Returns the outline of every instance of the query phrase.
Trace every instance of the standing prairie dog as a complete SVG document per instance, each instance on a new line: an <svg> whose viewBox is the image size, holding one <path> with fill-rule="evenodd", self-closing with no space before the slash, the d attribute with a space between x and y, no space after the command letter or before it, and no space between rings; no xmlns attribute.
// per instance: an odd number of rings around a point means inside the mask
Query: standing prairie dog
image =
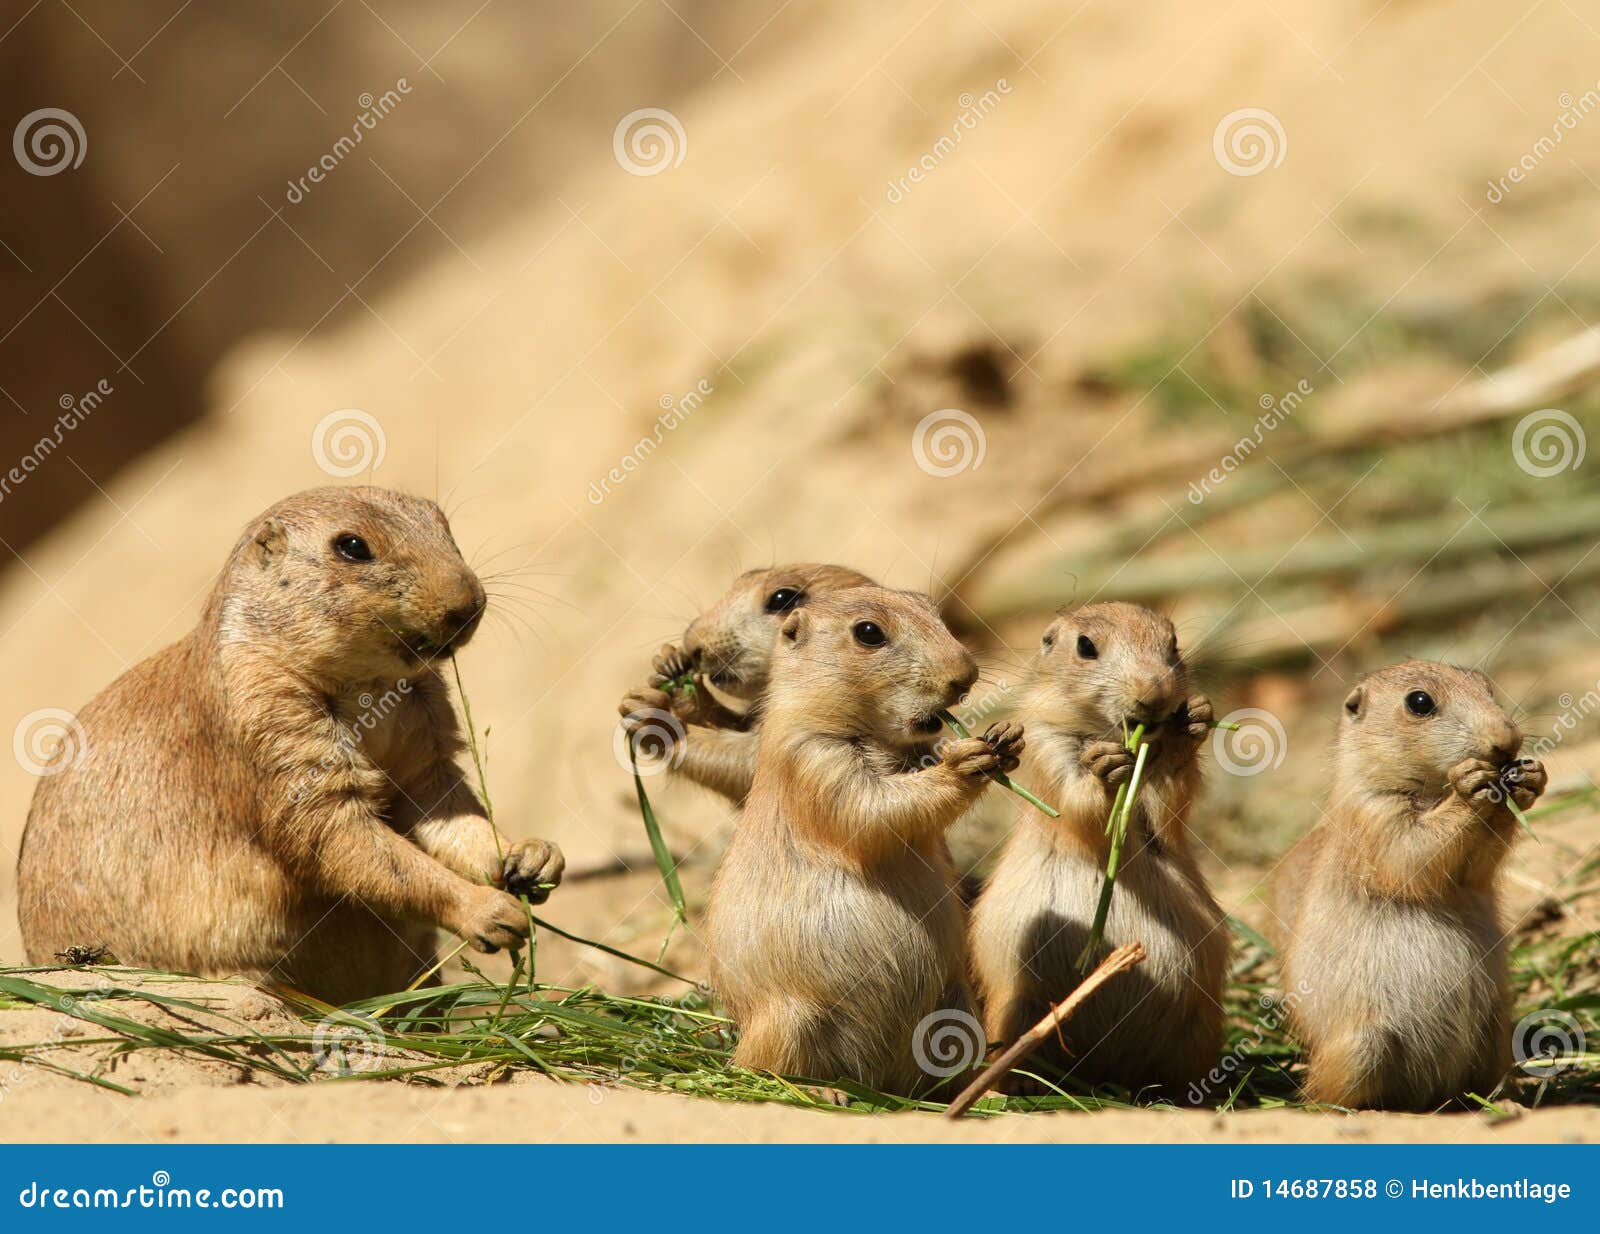
<svg viewBox="0 0 1600 1234"><path fill-rule="evenodd" d="M58 758L38 785L23 837L18 872L21 926L29 959L40 964L73 943L105 943L123 963L287 984L334 1003L400 990L434 961L434 928L443 926L486 952L526 937L526 913L508 889L541 901L562 873L561 852L542 839L503 845L456 764L463 744L447 689L432 664L469 640L485 608L485 592L460 555L441 510L432 502L374 488L326 488L290 496L254 520L234 547L192 633L124 673L79 713L84 748Z"/></svg>
<svg viewBox="0 0 1600 1234"><path fill-rule="evenodd" d="M1292 1025L1310 1054L1304 1094L1313 1101L1352 1107L1431 1108L1470 1091L1486 1097L1510 1068L1511 1048L1504 937L1496 902L1496 877L1518 829L1505 797L1529 808L1545 788L1546 771L1537 760L1517 758L1523 735L1495 701L1483 673L1410 659L1364 676L1344 702L1334 759L1334 783L1323 822L1294 845L1272 879L1271 898L1286 987L1302 992L1291 1010Z"/></svg>
<svg viewBox="0 0 1600 1234"><path fill-rule="evenodd" d="M945 628L927 596L861 586L816 599L785 617L772 657L755 780L713 884L708 911L713 984L741 1031L735 1061L744 1066L823 1081L851 1080L891 1092L912 1093L928 1086L931 1074L918 1065L919 1027L940 1011L970 1015L961 910L944 841L945 830L982 794L990 772L1013 768L1024 743L1017 725L995 726L983 738L935 742L942 728L938 710L956 702L978 677L975 661Z"/></svg>
<svg viewBox="0 0 1600 1234"><path fill-rule="evenodd" d="M1085 1083L1179 1087L1205 1074L1221 1051L1225 1023L1221 1003L1228 947L1225 921L1189 848L1185 823L1199 784L1198 746L1206 737L1212 707L1204 695L1189 695L1187 672L1171 622L1148 609L1123 603L1096 603L1060 613L1042 636L1021 711L1031 750L1023 779L1062 813L1057 820L1029 807L1017 825L975 907L971 929L973 960L991 1040L1015 1040L1087 975L1077 966L1095 915L1110 844L1105 828L1118 786L1130 780L1134 759L1121 740L1124 729L1143 723L1151 744L1103 934L1107 947L1140 941L1149 958L1101 990L1063 1027L1068 1053L1048 1046L1043 1062Z"/></svg>
<svg viewBox="0 0 1600 1234"><path fill-rule="evenodd" d="M682 647L663 645L654 662L655 673L648 686L628 691L619 708L626 731L635 731L655 713L670 712L684 724L684 735L669 764L670 769L740 805L748 793L755 773L760 700L768 681L774 641L788 614L821 597L846 588L875 585L870 578L846 566L804 563L748 571L738 577L725 595L687 626ZM692 673L700 680L697 691L667 690L662 687ZM706 682L745 706L740 712L721 704L705 686Z"/></svg>

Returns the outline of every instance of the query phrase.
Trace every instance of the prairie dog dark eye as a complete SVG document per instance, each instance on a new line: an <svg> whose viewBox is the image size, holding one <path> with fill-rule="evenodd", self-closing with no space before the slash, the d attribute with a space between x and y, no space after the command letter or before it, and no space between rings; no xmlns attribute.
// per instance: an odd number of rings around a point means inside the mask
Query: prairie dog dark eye
<svg viewBox="0 0 1600 1234"><path fill-rule="evenodd" d="M864 646L873 647L881 646L887 642L887 637L884 631L876 624L870 621L860 621L853 626L852 631L857 642Z"/></svg>
<svg viewBox="0 0 1600 1234"><path fill-rule="evenodd" d="M1080 657L1084 659L1094 659L1098 657L1098 651L1093 641L1085 635L1080 634L1077 639L1076 648Z"/></svg>
<svg viewBox="0 0 1600 1234"><path fill-rule="evenodd" d="M373 560L373 553L365 540L353 534L342 533L333 540L333 547L340 556L352 562L368 562Z"/></svg>
<svg viewBox="0 0 1600 1234"><path fill-rule="evenodd" d="M1412 714L1420 717L1432 714L1436 709L1436 703L1432 696L1421 690L1415 690L1408 693L1405 697L1405 707Z"/></svg>
<svg viewBox="0 0 1600 1234"><path fill-rule="evenodd" d="M777 589L769 595L765 603L765 611L769 613L780 613L789 611L796 606L803 597L803 593L800 589L786 587Z"/></svg>

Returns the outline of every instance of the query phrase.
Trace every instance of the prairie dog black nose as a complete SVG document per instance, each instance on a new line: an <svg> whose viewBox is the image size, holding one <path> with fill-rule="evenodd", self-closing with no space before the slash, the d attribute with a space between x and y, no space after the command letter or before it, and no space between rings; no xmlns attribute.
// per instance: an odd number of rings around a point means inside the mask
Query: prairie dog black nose
<svg viewBox="0 0 1600 1234"><path fill-rule="evenodd" d="M976 663L969 661L947 684L947 692L953 699L958 700L969 692L978 679L979 671Z"/></svg>
<svg viewBox="0 0 1600 1234"><path fill-rule="evenodd" d="M1522 735L1516 725L1508 721L1494 727L1486 736L1489 742L1491 761L1499 764L1508 763L1515 757L1522 744Z"/></svg>
<svg viewBox="0 0 1600 1234"><path fill-rule="evenodd" d="M486 596L482 586L475 577L465 580L460 593L443 615L443 621L452 634L464 629L480 618L486 607Z"/></svg>

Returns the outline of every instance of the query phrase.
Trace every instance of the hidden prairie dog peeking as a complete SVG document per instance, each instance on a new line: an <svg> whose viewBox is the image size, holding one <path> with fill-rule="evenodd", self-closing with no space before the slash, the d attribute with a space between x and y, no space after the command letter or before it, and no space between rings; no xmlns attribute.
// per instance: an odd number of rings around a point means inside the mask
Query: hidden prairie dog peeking
<svg viewBox="0 0 1600 1234"><path fill-rule="evenodd" d="M513 891L541 901L563 872L561 852L543 839L509 844L498 837L458 765L463 739L436 661L468 642L486 606L485 592L457 549L444 515L433 502L375 488L324 488L288 497L252 521L231 552L192 633L121 675L78 714L80 746L62 750L38 784L22 841L18 875L22 934L32 963L87 940L106 945L125 964L290 985L333 1004L403 989L435 961L435 928L451 930L483 952L516 945L527 933L526 913Z"/></svg>
<svg viewBox="0 0 1600 1234"><path fill-rule="evenodd" d="M1286 989L1295 991L1290 1023L1310 1054L1303 1092L1308 1100L1344 1106L1427 1110L1469 1092L1486 1098L1509 1070L1512 1054L1504 936L1497 905L1497 875L1518 831L1507 797L1525 810L1542 794L1547 776L1541 762L1517 758L1523 735L1495 700L1482 672L1410 659L1364 676L1344 701L1335 750L1333 787L1322 823L1296 843L1272 877L1271 900Z"/></svg>
<svg viewBox="0 0 1600 1234"><path fill-rule="evenodd" d="M983 738L939 741L941 709L954 704L977 680L977 663L946 628L926 595L859 586L817 598L785 616L773 654L763 704L756 777L714 881L708 911L713 984L741 1033L734 1061L745 1066L826 1082L853 1081L891 1092L912 1094L929 1086L932 1076L920 1066L917 1033L938 1012L972 1016L963 945L963 914L945 844L945 831L984 792L990 773L1015 767L1023 745L1021 729L1011 724L992 727Z"/></svg>
<svg viewBox="0 0 1600 1234"><path fill-rule="evenodd" d="M735 805L743 803L754 777L761 697L768 681L774 641L786 616L816 599L846 588L875 585L870 578L846 566L804 563L748 571L738 577L724 596L687 626L681 647L668 643L656 656L649 685L628 691L619 707L625 732L635 733L666 712L677 718L683 728L668 761L669 770L722 795ZM663 688L693 674L699 686L695 691ZM706 684L740 704L740 711L720 703Z"/></svg>
<svg viewBox="0 0 1600 1234"><path fill-rule="evenodd" d="M1045 1068L1088 1084L1181 1087L1203 1076L1220 1053L1225 1029L1221 1003L1228 947L1225 921L1190 850L1186 823L1200 780L1198 748L1207 735L1212 706L1204 695L1190 694L1187 670L1171 621L1145 608L1123 603L1096 603L1060 612L1045 632L1024 691L1021 715L1029 736L1029 754L1022 778L1062 814L1058 820L1026 808L974 908L971 931L974 972L985 1006L989 1040L1013 1041L1077 986L1100 956L1080 964L1098 903L1110 843L1106 824L1119 785L1129 782L1135 759L1123 743L1123 732L1143 723L1151 747L1132 814L1103 936L1107 948L1138 941L1146 947L1147 961L1102 989L1062 1028L1066 1051L1053 1044L1035 1056Z"/></svg>

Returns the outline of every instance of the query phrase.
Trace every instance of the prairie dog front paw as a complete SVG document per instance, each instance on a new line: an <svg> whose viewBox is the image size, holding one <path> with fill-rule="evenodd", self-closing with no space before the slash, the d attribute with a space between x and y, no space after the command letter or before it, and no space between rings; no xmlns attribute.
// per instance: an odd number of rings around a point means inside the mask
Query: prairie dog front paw
<svg viewBox="0 0 1600 1234"><path fill-rule="evenodd" d="M1080 758L1081 765L1108 787L1114 788L1131 779L1136 756L1118 741L1099 741L1090 744L1085 748Z"/></svg>
<svg viewBox="0 0 1600 1234"><path fill-rule="evenodd" d="M1483 759L1469 758L1453 766L1446 775L1452 789L1467 805L1472 812L1481 818L1490 817L1505 798L1505 791L1500 782L1501 769Z"/></svg>
<svg viewBox="0 0 1600 1234"><path fill-rule="evenodd" d="M963 778L978 779L1000 769L1001 759L989 742L981 738L956 738L941 743L937 751L942 765L950 769Z"/></svg>
<svg viewBox="0 0 1600 1234"><path fill-rule="evenodd" d="M1007 721L991 725L984 733L982 739L993 751L998 759L1000 772L1008 772L1016 770L1025 747L1024 729L1020 723Z"/></svg>
<svg viewBox="0 0 1600 1234"><path fill-rule="evenodd" d="M500 949L517 947L528 935L528 925L525 912L520 902L504 891L491 887L471 887L464 893L447 920L440 923L447 929L463 938L478 952L493 953Z"/></svg>
<svg viewBox="0 0 1600 1234"><path fill-rule="evenodd" d="M532 904L541 904L547 900L552 886L560 883L564 869L565 861L561 849L553 842L541 838L515 842L506 852L497 882L511 895L525 895Z"/></svg>
<svg viewBox="0 0 1600 1234"><path fill-rule="evenodd" d="M1539 760L1523 758L1514 761L1502 771L1500 778L1510 797L1518 807L1525 810L1532 807L1545 790L1548 778L1545 767Z"/></svg>

